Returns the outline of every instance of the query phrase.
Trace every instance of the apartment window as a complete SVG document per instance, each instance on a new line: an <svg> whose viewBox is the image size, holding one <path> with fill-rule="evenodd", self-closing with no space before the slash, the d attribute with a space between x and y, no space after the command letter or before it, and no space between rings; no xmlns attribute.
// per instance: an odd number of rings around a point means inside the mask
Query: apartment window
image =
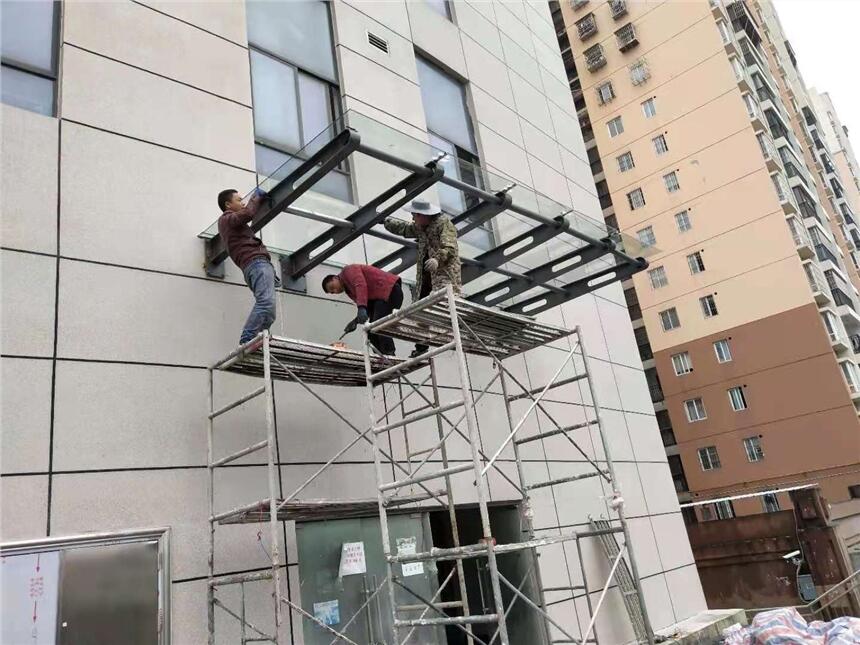
<svg viewBox="0 0 860 645"><path fill-rule="evenodd" d="M733 70L737 81L742 81L745 77L744 67L738 58L733 56L730 59Z"/></svg>
<svg viewBox="0 0 860 645"><path fill-rule="evenodd" d="M679 232L683 233L684 232L688 231L692 228L688 210L684 210L675 214L675 221Z"/></svg>
<svg viewBox="0 0 860 645"><path fill-rule="evenodd" d="M650 247L656 245L656 238L653 231L653 227L649 226L636 231L638 240L643 247Z"/></svg>
<svg viewBox="0 0 860 645"><path fill-rule="evenodd" d="M602 106L615 98L614 90L611 81L606 81L595 88L598 99L598 103Z"/></svg>
<svg viewBox="0 0 860 645"><path fill-rule="evenodd" d="M656 110L655 99L652 97L641 103L643 113L646 118L651 118L656 116Z"/></svg>
<svg viewBox="0 0 860 645"><path fill-rule="evenodd" d="M731 406L734 411L741 411L747 409L748 405L742 387L740 386L730 388L727 392L730 400Z"/></svg>
<svg viewBox="0 0 860 645"><path fill-rule="evenodd" d="M57 40L60 3L42 0L16 1L0 1L0 86L2 102L23 109L49 116L54 116L57 73Z"/></svg>
<svg viewBox="0 0 860 645"><path fill-rule="evenodd" d="M701 252L697 251L687 256L688 265L692 274L697 274L703 272L705 269L704 263L701 254Z"/></svg>
<svg viewBox="0 0 860 645"><path fill-rule="evenodd" d="M784 180L782 178L779 174L774 174L770 176L780 202L784 202L788 199Z"/></svg>
<svg viewBox="0 0 860 645"><path fill-rule="evenodd" d="M676 172L672 171L673 172L668 173L663 176L664 183L668 192L672 193L678 191L680 187Z"/></svg>
<svg viewBox="0 0 860 645"><path fill-rule="evenodd" d="M617 136L624 132L623 122L621 116L619 116L614 118L607 122L607 126L610 138Z"/></svg>
<svg viewBox="0 0 860 645"><path fill-rule="evenodd" d="M721 37L723 44L729 44L732 40L731 33L725 21L721 20L716 20L717 24Z"/></svg>
<svg viewBox="0 0 860 645"><path fill-rule="evenodd" d="M855 499L860 499L860 484L855 484L857 485L852 485L848 486L849 494L850 498Z"/></svg>
<svg viewBox="0 0 860 645"><path fill-rule="evenodd" d="M633 169L635 166L633 158L632 153L628 151L620 155L616 158L618 165L619 171L623 173Z"/></svg>
<svg viewBox="0 0 860 645"><path fill-rule="evenodd" d="M717 307L713 295L708 295L699 299L700 305L702 309L703 314L705 318L709 318L718 315Z"/></svg>
<svg viewBox="0 0 860 645"><path fill-rule="evenodd" d="M331 139L331 124L340 117L340 103L328 6L326 2L314 1L287 3L260 2L255 0L247 2L247 20L254 115L256 166L259 175L270 176L291 158L306 159ZM352 201L347 165L342 164L318 183L316 189L343 201ZM292 38L283 38L284 33L294 34Z"/></svg>
<svg viewBox="0 0 860 645"><path fill-rule="evenodd" d="M707 417L703 401L700 397L684 401L686 415L689 422L698 422L706 419Z"/></svg>
<svg viewBox="0 0 860 645"><path fill-rule="evenodd" d="M729 343L727 339L722 339L714 342L714 348L718 363L724 363L733 361Z"/></svg>
<svg viewBox="0 0 860 645"><path fill-rule="evenodd" d="M597 25L595 17L593 13L590 13L575 23L577 28L579 38L584 41L597 33Z"/></svg>
<svg viewBox="0 0 860 645"><path fill-rule="evenodd" d="M668 331L680 327L680 323L676 308L674 307L660 312L659 315L661 321L661 325L664 331Z"/></svg>
<svg viewBox="0 0 860 645"><path fill-rule="evenodd" d="M641 85L650 78L650 71L646 61L644 59L632 64L628 67L631 83L635 86Z"/></svg>
<svg viewBox="0 0 860 645"><path fill-rule="evenodd" d="M664 135L660 134L652 139L652 143L654 147L655 151L657 155L661 155L668 152L668 147L666 139Z"/></svg>
<svg viewBox="0 0 860 645"><path fill-rule="evenodd" d="M621 52L625 52L634 47L638 44L638 41L633 23L628 23L615 32L618 46Z"/></svg>
<svg viewBox="0 0 860 645"><path fill-rule="evenodd" d="M748 112L748 116L752 119L758 117L758 107L755 100L750 94L744 93L743 98Z"/></svg>
<svg viewBox="0 0 860 645"><path fill-rule="evenodd" d="M764 456L759 437L755 436L743 439L743 443L746 455L749 462L757 462L763 460Z"/></svg>
<svg viewBox="0 0 860 645"><path fill-rule="evenodd" d="M648 271L648 274L652 288L656 289L664 287L668 285L668 281L664 267L660 266Z"/></svg>
<svg viewBox="0 0 860 645"><path fill-rule="evenodd" d="M645 206L645 200L643 191L639 188L634 189L634 190L627 193L627 197L629 206L631 210L634 210Z"/></svg>
<svg viewBox="0 0 860 645"><path fill-rule="evenodd" d="M834 314L829 311L824 311L820 313L831 342L836 342L842 335L840 332L840 327Z"/></svg>
<svg viewBox="0 0 860 645"><path fill-rule="evenodd" d="M762 502L765 513L771 513L780 511L780 507L778 499L775 493L767 493L762 496Z"/></svg>
<svg viewBox="0 0 860 645"><path fill-rule="evenodd" d="M692 362L689 353L685 351L671 356L672 362L675 374L679 376L687 374L693 371Z"/></svg>
<svg viewBox="0 0 860 645"><path fill-rule="evenodd" d="M721 464L717 450L714 445L698 449L698 455L701 467L705 471L721 468Z"/></svg>
<svg viewBox="0 0 860 645"><path fill-rule="evenodd" d="M735 514L731 500L725 500L714 503L714 508L717 519L724 520L735 518Z"/></svg>
<svg viewBox="0 0 860 645"><path fill-rule="evenodd" d="M854 363L848 361L844 361L839 363L841 369L849 389L853 393L858 393L858 383L856 375L856 369Z"/></svg>
<svg viewBox="0 0 860 645"><path fill-rule="evenodd" d="M860 261L858 261L858 259L857 255L854 251L850 251L849 254L854 268L860 270Z"/></svg>

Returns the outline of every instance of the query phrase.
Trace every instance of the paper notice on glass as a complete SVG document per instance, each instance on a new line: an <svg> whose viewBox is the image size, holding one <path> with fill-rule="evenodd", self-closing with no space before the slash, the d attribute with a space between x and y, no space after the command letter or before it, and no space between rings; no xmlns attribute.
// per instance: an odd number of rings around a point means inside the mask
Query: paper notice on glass
<svg viewBox="0 0 860 645"><path fill-rule="evenodd" d="M406 538L396 538L398 556L409 555L414 555L417 551L417 540L415 536ZM422 562L411 562L401 564L403 577L422 575L424 571Z"/></svg>
<svg viewBox="0 0 860 645"><path fill-rule="evenodd" d="M340 622L339 609L339 600L329 600L331 601L318 602L313 604L314 614L315 618L327 626L336 625Z"/></svg>
<svg viewBox="0 0 860 645"><path fill-rule="evenodd" d="M4 599L0 611L0 643L36 645L52 645L59 641L57 634L57 621L59 588L60 551L51 551L39 553L0 557L0 595Z"/></svg>
<svg viewBox="0 0 860 645"><path fill-rule="evenodd" d="M339 577L366 573L366 562L363 542L342 543L342 548L339 571Z"/></svg>

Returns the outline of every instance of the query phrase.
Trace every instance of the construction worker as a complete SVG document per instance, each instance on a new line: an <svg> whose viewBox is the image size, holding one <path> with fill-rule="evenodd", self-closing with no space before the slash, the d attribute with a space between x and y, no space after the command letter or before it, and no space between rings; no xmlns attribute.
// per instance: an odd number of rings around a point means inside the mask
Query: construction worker
<svg viewBox="0 0 860 645"><path fill-rule="evenodd" d="M222 212L218 222L218 231L226 246L229 256L242 271L246 283L254 294L255 302L242 330L239 343L243 344L251 340L262 330L270 328L276 317L276 294L275 289L278 282L268 251L260 239L255 236L248 225L258 210L262 202L269 198L267 193L261 189L257 188L247 204L243 204L241 196L235 189L222 190L218 195L218 205Z"/></svg>
<svg viewBox="0 0 860 645"><path fill-rule="evenodd" d="M409 223L388 217L384 223L385 228L393 234L408 238L416 238L418 245L416 265L416 283L413 300L424 298L433 291L452 285L455 293L459 295L462 287L460 259L456 227L446 216L442 215L440 207L423 199L416 199L411 203L410 210L414 222ZM417 356L427 351L427 346L418 344L411 356Z"/></svg>
<svg viewBox="0 0 860 645"><path fill-rule="evenodd" d="M357 306L357 316L346 325L344 334L350 333L356 329L358 325L369 321L373 322L390 314L402 306L403 298L401 279L396 275L366 264L352 264L346 266L338 275L328 275L323 279L322 287L325 292L331 294L346 293ZM395 352L395 345L392 338L375 334L369 334L369 341L382 355L393 356Z"/></svg>

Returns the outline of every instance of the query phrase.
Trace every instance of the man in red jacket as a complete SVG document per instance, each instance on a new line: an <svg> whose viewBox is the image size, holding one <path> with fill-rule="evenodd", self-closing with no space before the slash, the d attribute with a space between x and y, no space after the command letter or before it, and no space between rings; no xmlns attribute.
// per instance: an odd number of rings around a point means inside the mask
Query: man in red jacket
<svg viewBox="0 0 860 645"><path fill-rule="evenodd" d="M328 275L323 279L322 286L325 293L338 294L345 292L357 305L357 316L344 329L345 334L355 330L359 324L363 324L369 320L375 321L388 315L402 306L403 298L401 280L398 276L366 264L353 264L345 266L339 275ZM370 334L369 339L372 345L383 355L395 355L395 345L392 337Z"/></svg>

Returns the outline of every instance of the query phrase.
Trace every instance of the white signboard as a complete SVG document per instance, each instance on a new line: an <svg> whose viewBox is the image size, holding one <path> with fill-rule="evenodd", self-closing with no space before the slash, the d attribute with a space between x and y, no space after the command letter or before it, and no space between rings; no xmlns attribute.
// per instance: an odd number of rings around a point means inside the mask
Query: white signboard
<svg viewBox="0 0 860 645"><path fill-rule="evenodd" d="M342 543L342 549L339 570L339 577L366 573L366 562L363 542Z"/></svg>
<svg viewBox="0 0 860 645"><path fill-rule="evenodd" d="M409 555L414 555L417 551L417 539L415 536L406 538L396 538L398 556ZM402 576L406 577L424 574L423 562L411 562L401 564L402 572Z"/></svg>
<svg viewBox="0 0 860 645"><path fill-rule="evenodd" d="M0 596L3 600L0 615L0 642L19 645L54 645L57 641L56 629L58 606L58 591L60 551L0 557Z"/></svg>

